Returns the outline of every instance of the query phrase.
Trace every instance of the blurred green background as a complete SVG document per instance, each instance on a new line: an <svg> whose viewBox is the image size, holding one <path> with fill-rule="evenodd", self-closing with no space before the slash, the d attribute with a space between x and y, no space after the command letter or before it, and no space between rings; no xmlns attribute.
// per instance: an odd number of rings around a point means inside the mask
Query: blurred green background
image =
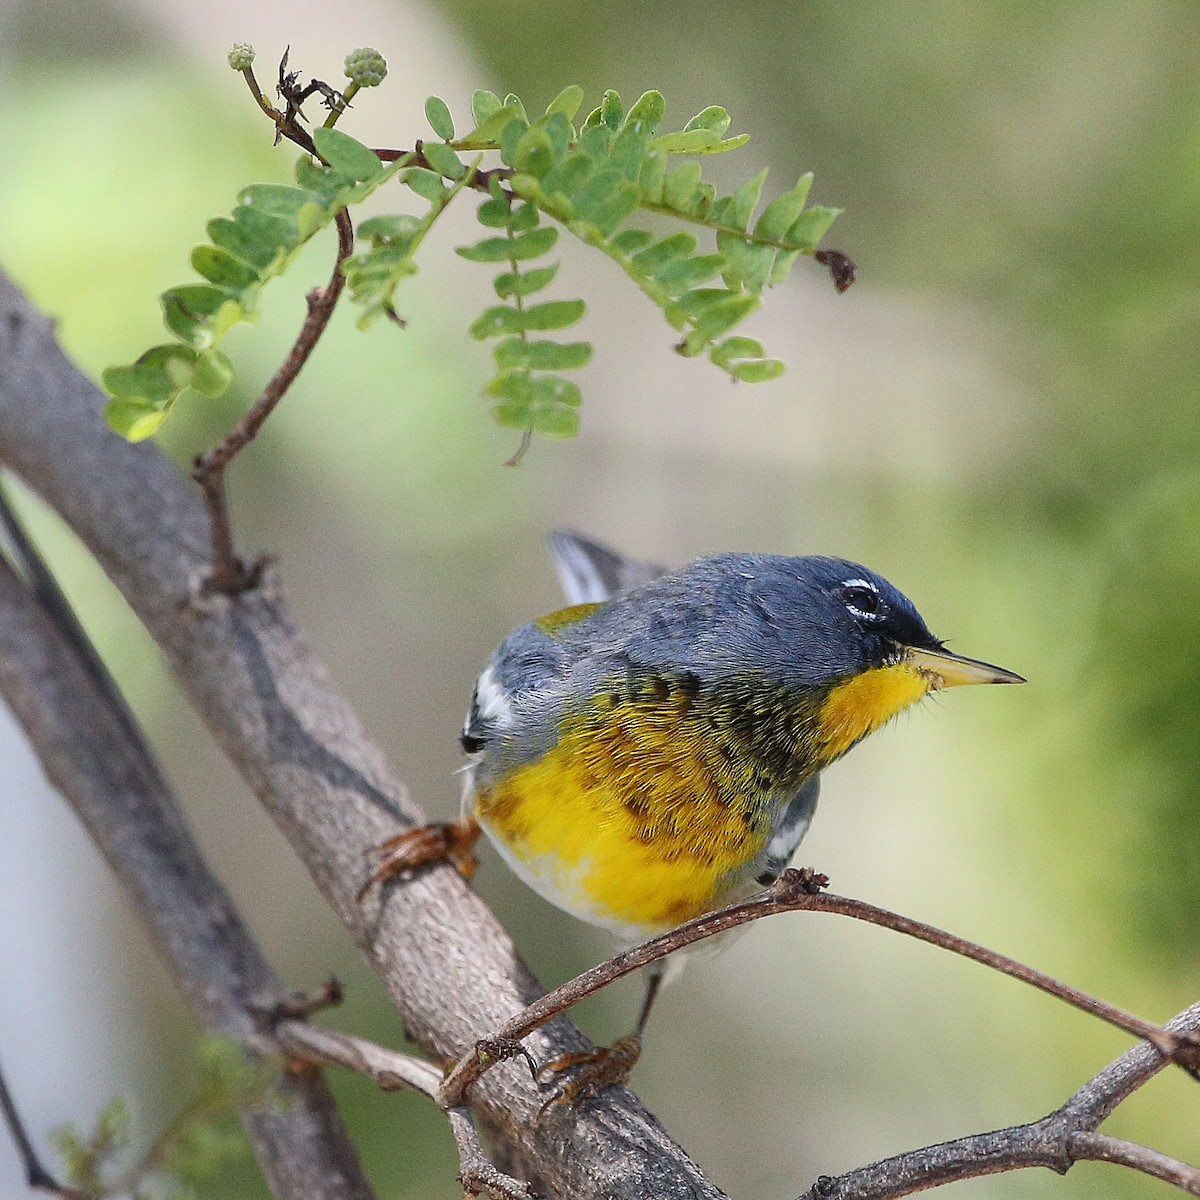
<svg viewBox="0 0 1200 1200"><path fill-rule="evenodd" d="M235 39L255 42L263 80L288 42L294 66L334 81L349 48L376 44L392 64L384 89L364 95L343 127L374 145L405 145L422 132L424 95L439 92L461 120L478 85L545 103L565 84L666 92L669 121L721 102L753 137L739 171L772 165L768 196L813 169L816 201L847 208L827 240L859 261L862 282L839 299L821 268L801 264L748 329L791 366L782 381L750 389L670 352L671 332L606 264L566 250L564 278L590 298L583 434L575 443L538 443L518 471L500 466L514 446L477 397L489 360L464 329L486 302L489 276L450 252L470 237L468 220L439 229L399 302L410 328L357 334L343 311L291 395L231 475L240 544L273 553L307 632L420 802L436 816L457 808L457 732L478 666L508 629L558 602L542 538L561 523L670 563L726 548L835 553L868 562L906 590L953 647L1028 674L1027 688L955 693L908 716L829 772L816 824L797 859L830 873L834 886L993 945L1148 1017L1164 1019L1200 995L1200 744L1193 717L1200 672L1200 415L1196 410L1200 307L1200 9L1192 2L805 3L560 5L549 0L246 4L11 0L0 12L0 261L58 321L63 344L92 375L161 339L155 294L188 278L188 250L246 181L287 178L295 155L272 136L223 56ZM757 925L720 958L693 966L662 1000L633 1086L715 1179L740 1200L792 1196L827 1175L921 1144L1042 1115L1128 1043L1122 1036L1017 985L893 935L817 916ZM10 729L0 770L0 1051L38 1134L127 1089L146 1137L186 1093L197 1031L82 836L21 757ZM279 836L212 746L123 603L55 521L27 502L37 532L148 729L209 854L288 982L310 987L334 971L349 985L344 1027L395 1044L403 1031ZM458 1196L449 1135L422 1101L335 1079L372 1177L384 1198ZM232 422L277 363L301 319L303 291L326 278L332 244L320 244L268 298L262 323L230 340L243 390L218 404L192 400L167 425L162 443L182 465ZM609 943L533 897L489 853L477 882L546 982L557 982L610 953ZM1106 1128L1190 1160L1200 1159L1200 1116L1194 1086L1168 1072L1122 1109ZM1164 1185L1084 1164L1064 1179L1031 1171L957 1185L956 1196L1152 1196ZM584 1006L579 1017L597 1039L626 1031L638 997L631 986ZM250 1167L215 1179L207 1196L264 1196ZM0 1192L18 1175L2 1144Z"/></svg>

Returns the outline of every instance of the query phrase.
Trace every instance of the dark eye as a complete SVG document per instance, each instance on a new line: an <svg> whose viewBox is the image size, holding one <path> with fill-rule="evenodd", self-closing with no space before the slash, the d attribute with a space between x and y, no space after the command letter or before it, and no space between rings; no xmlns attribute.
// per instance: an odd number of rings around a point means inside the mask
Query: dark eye
<svg viewBox="0 0 1200 1200"><path fill-rule="evenodd" d="M846 583L839 590L839 596L849 611L856 616L872 620L881 620L885 615L883 611L884 605L876 589L865 581L853 580Z"/></svg>

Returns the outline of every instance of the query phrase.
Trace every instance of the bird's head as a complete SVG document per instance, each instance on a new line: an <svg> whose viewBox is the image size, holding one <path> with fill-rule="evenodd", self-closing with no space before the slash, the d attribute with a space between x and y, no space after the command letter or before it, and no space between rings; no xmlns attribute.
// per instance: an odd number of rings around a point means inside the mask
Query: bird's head
<svg viewBox="0 0 1200 1200"><path fill-rule="evenodd" d="M802 669L805 685L821 692L817 734L823 744L823 761L832 762L871 732L933 691L980 683L1025 683L1021 676L989 663L950 652L930 631L911 600L881 576L861 565L836 558L792 559L797 566L798 600L805 624L829 631L818 639L825 651L820 660L805 654Z"/></svg>

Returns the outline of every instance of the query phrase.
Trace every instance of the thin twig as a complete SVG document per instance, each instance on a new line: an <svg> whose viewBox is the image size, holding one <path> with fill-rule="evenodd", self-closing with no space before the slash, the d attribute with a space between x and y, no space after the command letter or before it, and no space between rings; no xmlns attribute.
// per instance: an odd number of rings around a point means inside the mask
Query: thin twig
<svg viewBox="0 0 1200 1200"><path fill-rule="evenodd" d="M1028 1124L968 1136L906 1152L833 1177L823 1175L799 1200L891 1200L961 1179L1036 1166L1048 1167L1063 1175L1078 1160L1115 1162L1160 1178L1192 1194L1200 1194L1200 1170L1153 1149L1097 1133L1096 1128L1122 1100L1166 1064L1147 1043L1142 1043L1121 1055L1087 1082L1056 1111ZM1166 1027L1181 1034L1200 1029L1200 1002L1169 1021Z"/></svg>
<svg viewBox="0 0 1200 1200"><path fill-rule="evenodd" d="M256 585L262 564L247 566L236 556L227 506L224 478L229 463L255 436L301 371L327 326L345 284L342 263L353 251L354 233L350 217L344 209L337 212L338 252L333 272L327 286L308 293L308 315L287 357L250 409L217 445L196 460L192 474L202 491L208 511L212 533L213 559L209 586L218 593L234 594Z"/></svg>
<svg viewBox="0 0 1200 1200"><path fill-rule="evenodd" d="M538 999L462 1057L445 1078L441 1098L446 1107L462 1104L471 1085L491 1066L518 1053L522 1038L611 982L704 939L749 922L785 912L810 911L833 913L895 930L967 958L1025 982L1150 1043L1164 1059L1174 1060L1194 1075L1200 1058L1200 1040L1190 1033L1179 1033L1146 1021L1000 953L927 924L860 901L820 891L828 879L808 869L785 871L773 886L755 898L719 909L646 941L585 972Z"/></svg>
<svg viewBox="0 0 1200 1200"><path fill-rule="evenodd" d="M301 1021L283 1020L274 1027L274 1035L284 1052L306 1063L341 1066L367 1076L386 1092L408 1087L421 1092L440 1106L441 1071L428 1062L353 1036L313 1026ZM500 1200L529 1200L531 1192L527 1184L501 1172L486 1156L469 1110L464 1106L443 1110L449 1122L460 1161L460 1179L469 1196L484 1192Z"/></svg>
<svg viewBox="0 0 1200 1200"><path fill-rule="evenodd" d="M1153 1149L1094 1131L1086 1131L1071 1135L1067 1144L1075 1161L1085 1160L1111 1162L1130 1167L1169 1183L1190 1194L1200 1196L1200 1169Z"/></svg>
<svg viewBox="0 0 1200 1200"><path fill-rule="evenodd" d="M41 1190L68 1200L87 1200L83 1192L71 1186L60 1184L42 1163L20 1118L2 1070L0 1070L0 1108L15 1144L24 1168L28 1185L32 1189Z"/></svg>

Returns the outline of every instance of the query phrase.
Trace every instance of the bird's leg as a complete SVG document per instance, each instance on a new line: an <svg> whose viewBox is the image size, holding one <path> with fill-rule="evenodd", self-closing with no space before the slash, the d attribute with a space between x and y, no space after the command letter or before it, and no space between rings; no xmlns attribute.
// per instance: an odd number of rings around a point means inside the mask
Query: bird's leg
<svg viewBox="0 0 1200 1200"><path fill-rule="evenodd" d="M472 814L467 814L452 822L421 825L389 838L369 852L381 854L379 863L360 889L357 898L359 902L371 887L401 873L434 863L449 862L466 880L472 877L479 863L473 849L482 830Z"/></svg>
<svg viewBox="0 0 1200 1200"><path fill-rule="evenodd" d="M555 1095L543 1105L542 1112L561 1105L575 1106L609 1086L626 1083L639 1059L642 1049L642 1036L651 1011L662 985L664 974L664 962L658 961L647 968L646 989L642 1005L634 1031L607 1046L564 1056L542 1066L538 1074L558 1074L567 1069L580 1068L572 1078L563 1083Z"/></svg>

